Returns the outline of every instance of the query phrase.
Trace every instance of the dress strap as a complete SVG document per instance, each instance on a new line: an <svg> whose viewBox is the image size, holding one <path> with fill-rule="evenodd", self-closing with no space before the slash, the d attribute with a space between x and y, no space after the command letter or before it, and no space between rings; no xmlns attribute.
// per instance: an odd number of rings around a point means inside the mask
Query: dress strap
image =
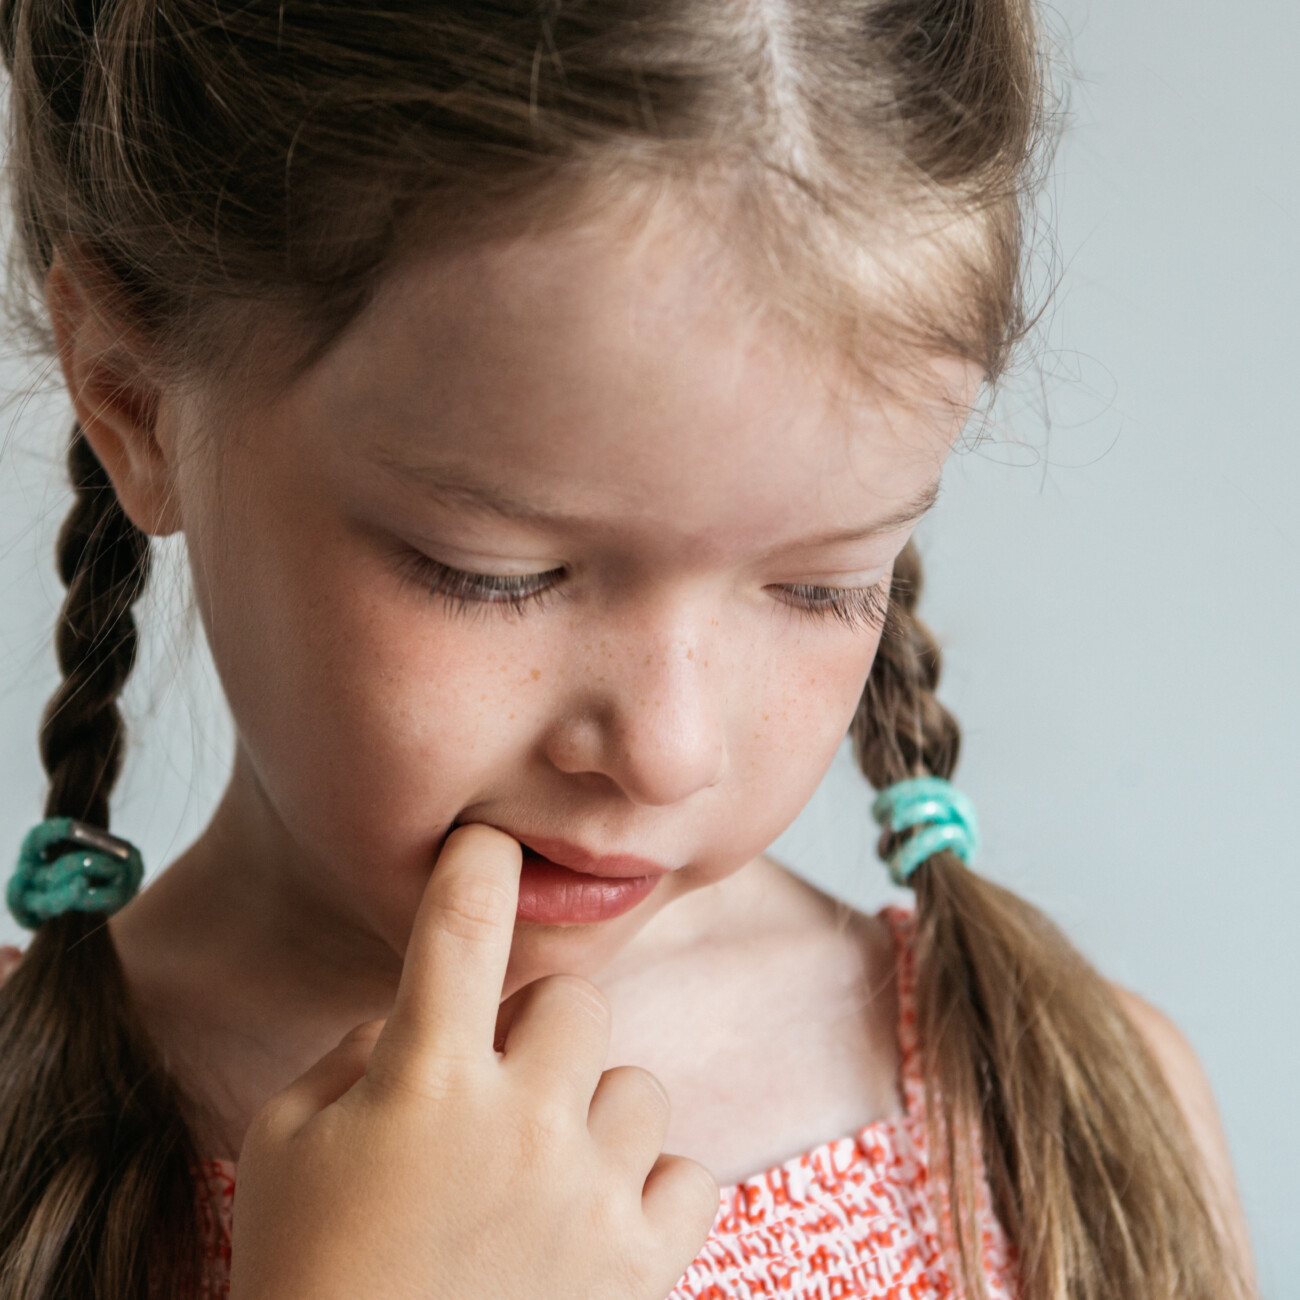
<svg viewBox="0 0 1300 1300"><path fill-rule="evenodd" d="M894 943L896 960L896 994L898 1006L897 1037L900 1061L900 1088L907 1114L918 1119L924 1114L924 1082L921 1066L915 993L916 971L915 945L916 917L914 910L888 904L879 914L889 926Z"/></svg>

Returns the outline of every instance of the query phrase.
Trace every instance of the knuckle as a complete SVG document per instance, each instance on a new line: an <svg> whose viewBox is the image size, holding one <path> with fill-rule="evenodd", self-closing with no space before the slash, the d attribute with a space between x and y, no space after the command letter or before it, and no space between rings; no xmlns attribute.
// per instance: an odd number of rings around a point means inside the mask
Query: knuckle
<svg viewBox="0 0 1300 1300"><path fill-rule="evenodd" d="M508 890L494 881L478 879L464 879L456 882L448 890L442 904L440 919L443 928L460 939L480 940L497 931L509 918L512 911L512 900Z"/></svg>
<svg viewBox="0 0 1300 1300"><path fill-rule="evenodd" d="M574 1119L569 1110L558 1098L540 1098L519 1118L518 1127L525 1161L531 1163L546 1160L570 1145L575 1127Z"/></svg>
<svg viewBox="0 0 1300 1300"><path fill-rule="evenodd" d="M716 1216L720 1200L720 1187L717 1180L709 1169L700 1162L684 1157L682 1164L683 1180L688 1186L688 1194L692 1199L692 1205L698 1200L698 1212L700 1219L710 1226Z"/></svg>
<svg viewBox="0 0 1300 1300"><path fill-rule="evenodd" d="M291 1100L288 1091L276 1094L267 1100L254 1115L246 1130L243 1141L244 1150L275 1144L280 1140L286 1127Z"/></svg>
<svg viewBox="0 0 1300 1300"><path fill-rule="evenodd" d="M340 1046L357 1044L367 1047L373 1047L387 1023L385 1019L375 1019L359 1024L349 1031L340 1042Z"/></svg>
<svg viewBox="0 0 1300 1300"><path fill-rule="evenodd" d="M545 978L553 995L559 995L560 999L568 1005L580 1007L589 1012L599 1023L608 1023L613 1016L608 998L600 988L584 977L569 973L558 973Z"/></svg>
<svg viewBox="0 0 1300 1300"><path fill-rule="evenodd" d="M670 1109L670 1101L666 1088L656 1075L641 1066L630 1065L625 1067L638 1086L646 1102L667 1113Z"/></svg>
<svg viewBox="0 0 1300 1300"><path fill-rule="evenodd" d="M611 1089L620 1106L634 1108L639 1111L650 1111L660 1115L665 1123L672 1108L666 1089L656 1075L640 1066L628 1064L612 1067L604 1072L605 1086Z"/></svg>
<svg viewBox="0 0 1300 1300"><path fill-rule="evenodd" d="M699 1162L684 1156L663 1152L656 1162L655 1169L661 1176L670 1194L678 1221L697 1227L702 1240L715 1219L720 1202L720 1186L709 1169Z"/></svg>
<svg viewBox="0 0 1300 1300"><path fill-rule="evenodd" d="M393 1101L442 1104L474 1099L482 1093L482 1083L474 1060L443 1051L436 1054L411 1054L377 1062L372 1061L366 1076L370 1090Z"/></svg>

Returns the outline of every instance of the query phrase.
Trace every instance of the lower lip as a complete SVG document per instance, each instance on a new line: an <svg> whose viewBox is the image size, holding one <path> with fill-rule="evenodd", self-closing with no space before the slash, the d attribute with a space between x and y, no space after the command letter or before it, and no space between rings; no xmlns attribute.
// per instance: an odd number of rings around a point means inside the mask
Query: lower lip
<svg viewBox="0 0 1300 1300"><path fill-rule="evenodd" d="M597 922L617 916L631 909L653 890L659 877L613 878L595 876L570 870L525 849L520 881L516 919L541 924L568 924Z"/></svg>

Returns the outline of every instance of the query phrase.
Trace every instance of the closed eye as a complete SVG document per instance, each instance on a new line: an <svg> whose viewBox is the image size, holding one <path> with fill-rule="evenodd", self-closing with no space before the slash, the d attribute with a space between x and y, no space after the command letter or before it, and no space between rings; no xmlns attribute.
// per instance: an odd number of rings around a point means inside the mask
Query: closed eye
<svg viewBox="0 0 1300 1300"><path fill-rule="evenodd" d="M536 574L518 575L479 574L450 567L417 551L412 551L405 558L403 566L413 580L431 595L443 599L454 612L471 612L475 606L506 605L512 612L520 613L543 601L556 590L566 570L559 568Z"/></svg>
<svg viewBox="0 0 1300 1300"><path fill-rule="evenodd" d="M517 575L481 574L454 568L413 550L402 561L406 575L430 595L441 599L455 613L484 611L493 606L503 606L516 615L534 610L558 593L566 571L563 567L535 574ZM771 589L780 594L777 599L803 615L814 618L834 618L850 629L879 628L883 625L888 609L889 581L887 577L868 587L836 587L807 584L778 584Z"/></svg>
<svg viewBox="0 0 1300 1300"><path fill-rule="evenodd" d="M798 609L815 616L833 616L848 627L878 629L883 626L888 611L889 599L889 580L886 578L866 588L845 588L810 585L789 585L777 588L796 597L791 603Z"/></svg>

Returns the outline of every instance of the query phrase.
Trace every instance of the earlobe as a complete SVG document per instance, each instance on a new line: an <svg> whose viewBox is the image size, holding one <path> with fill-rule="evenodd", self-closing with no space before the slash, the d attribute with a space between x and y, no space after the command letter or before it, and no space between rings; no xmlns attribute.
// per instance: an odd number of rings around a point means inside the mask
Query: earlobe
<svg viewBox="0 0 1300 1300"><path fill-rule="evenodd" d="M45 294L62 371L83 434L110 478L125 513L146 534L161 536L179 531L181 523L174 493L174 475L169 450L159 442L157 421L161 395L155 380L149 375L126 327L115 327L109 313L93 299L85 278L77 275L62 253L57 253L45 280Z"/></svg>

